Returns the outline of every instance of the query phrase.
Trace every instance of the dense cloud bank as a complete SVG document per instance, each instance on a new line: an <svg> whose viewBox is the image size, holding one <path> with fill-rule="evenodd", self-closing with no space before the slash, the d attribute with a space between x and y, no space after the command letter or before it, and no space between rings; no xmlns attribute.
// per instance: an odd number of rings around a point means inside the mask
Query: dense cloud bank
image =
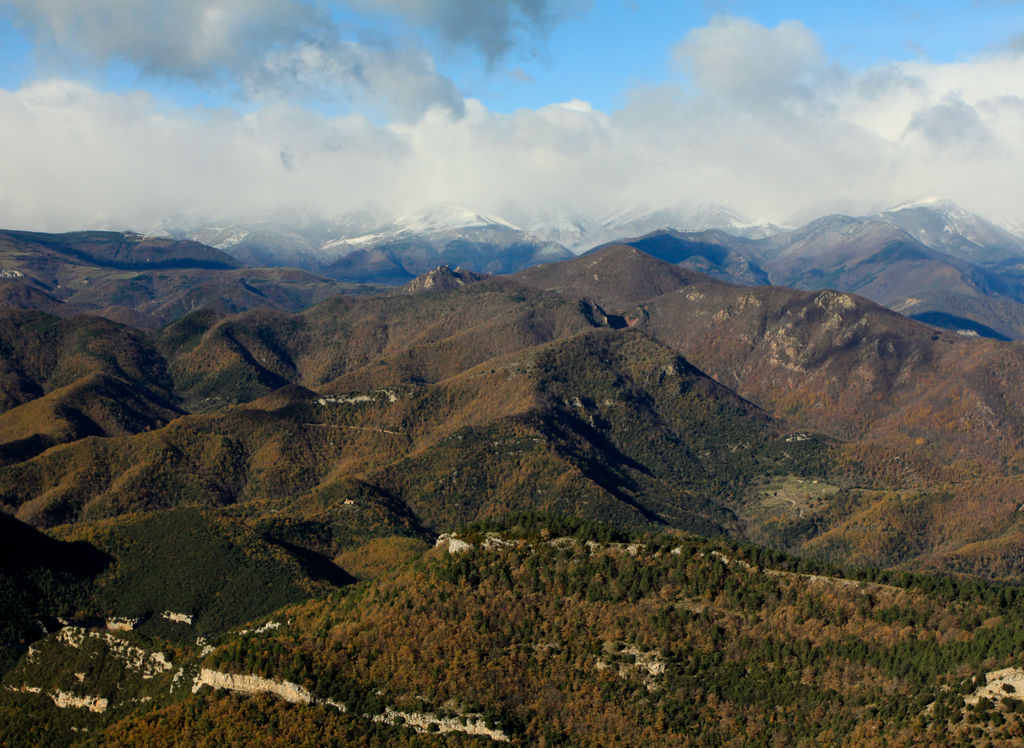
<svg viewBox="0 0 1024 748"><path fill-rule="evenodd" d="M462 94L422 50L349 40L318 5L281 0L246 3L245 24L228 1L211 15L209 3L140 4L138 8L162 8L189 32L175 38L132 38L130 20L101 29L97 16L72 34L69 24L86 23L76 4L38 1L16 4L40 37L67 54L130 60L140 68L197 80L227 76L244 91L248 105L237 110L170 110L145 92L110 94L68 77L39 80L0 94L0 156L9 177L0 182L0 226L49 229L89 226L144 227L172 213L221 217L286 206L333 216L371 203L400 211L448 200L499 214L511 204L558 202L585 213L602 213L645 202L653 207L689 200L724 203L753 219L783 221L795 211L828 203L846 210L865 210L922 194L942 194L979 213L1024 221L1015 186L1024 168L1024 54L1014 46L960 63L905 62L861 71L848 71L826 57L813 33L797 20L769 27L726 15L682 36L672 53L676 84L634 89L625 107L608 113L576 100L501 114ZM510 2L496 6L494 29L458 25L449 4L393 0L383 5L495 60L524 38L542 38L561 14L575 12L572 3ZM312 101L332 92L388 114L326 116ZM101 0L111 18L118 18L117 0Z"/></svg>

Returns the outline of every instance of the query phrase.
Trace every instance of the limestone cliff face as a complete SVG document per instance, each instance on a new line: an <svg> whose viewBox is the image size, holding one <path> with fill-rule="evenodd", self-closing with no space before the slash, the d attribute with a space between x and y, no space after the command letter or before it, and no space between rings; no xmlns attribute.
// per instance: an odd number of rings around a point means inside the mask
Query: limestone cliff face
<svg viewBox="0 0 1024 748"><path fill-rule="evenodd" d="M142 678L148 680L167 672L173 668L164 652L145 650L114 634L98 631L92 631L73 626L66 626L55 634L55 640L64 645L76 649L80 648L87 642L96 642L107 649L111 655L123 662L126 667L141 674Z"/></svg>
<svg viewBox="0 0 1024 748"><path fill-rule="evenodd" d="M227 673L206 668L202 668L194 681L192 689L194 693L204 686L251 694L268 693L294 704L324 703L346 712L345 705L329 700L316 699L310 691L292 682L276 680L259 676ZM463 720L447 717L438 717L432 714L399 712L388 707L384 713L373 717L374 721L406 725L420 732L426 732L432 727L441 732L460 732L488 737L494 741L507 742L510 738L500 730L491 728L486 725L481 714L462 715L469 718Z"/></svg>
<svg viewBox="0 0 1024 748"><path fill-rule="evenodd" d="M456 732L487 737L494 741L501 742L509 742L510 738L503 731L487 727L481 715L474 715L466 719L464 714L462 719L450 717L438 717L432 714L403 712L387 708L384 713L374 716L372 721L390 724L399 724L408 726L419 732L427 732L433 727L440 733Z"/></svg>
<svg viewBox="0 0 1024 748"><path fill-rule="evenodd" d="M62 708L84 708L97 713L102 713L106 711L109 702L107 698L92 696L78 696L74 694L58 690L55 690L49 694L57 707Z"/></svg>
<svg viewBox="0 0 1024 748"><path fill-rule="evenodd" d="M307 689L288 681L278 681L258 676L233 674L202 668L196 678L192 690L194 694L204 685L217 689L225 689L253 694L266 693L272 694L291 703L307 704L313 702L313 696Z"/></svg>
<svg viewBox="0 0 1024 748"><path fill-rule="evenodd" d="M104 713L107 709L110 701L106 698L95 696L81 696L58 689L46 691L43 688L24 684L18 687L7 685L6 690L20 693L43 694L49 696L57 707L62 709L73 708L83 708L96 713Z"/></svg>

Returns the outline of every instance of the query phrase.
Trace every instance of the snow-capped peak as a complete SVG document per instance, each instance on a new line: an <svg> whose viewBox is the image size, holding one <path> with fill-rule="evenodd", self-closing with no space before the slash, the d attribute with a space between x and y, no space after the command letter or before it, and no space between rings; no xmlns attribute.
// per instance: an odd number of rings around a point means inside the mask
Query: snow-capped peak
<svg viewBox="0 0 1024 748"><path fill-rule="evenodd" d="M1024 242L1004 229L944 198L929 197L906 202L878 214L878 218L895 224L918 240L930 247L973 262L983 261L988 262L1024 255Z"/></svg>
<svg viewBox="0 0 1024 748"><path fill-rule="evenodd" d="M950 214L958 214L967 213L960 206L948 198L937 196L924 196L912 200L906 201L886 209L882 213L890 213L917 208L926 208Z"/></svg>
<svg viewBox="0 0 1024 748"><path fill-rule="evenodd" d="M646 204L619 211L605 218L601 224L606 227L629 226L644 228L648 230L659 228L672 228L682 230L692 230L742 228L750 225L749 221L728 207L717 203L703 203L695 204L686 202L651 210Z"/></svg>
<svg viewBox="0 0 1024 748"><path fill-rule="evenodd" d="M395 220L396 230L413 233L440 231L483 226L499 226L519 231L517 226L497 216L479 213L460 205L450 204L435 205Z"/></svg>

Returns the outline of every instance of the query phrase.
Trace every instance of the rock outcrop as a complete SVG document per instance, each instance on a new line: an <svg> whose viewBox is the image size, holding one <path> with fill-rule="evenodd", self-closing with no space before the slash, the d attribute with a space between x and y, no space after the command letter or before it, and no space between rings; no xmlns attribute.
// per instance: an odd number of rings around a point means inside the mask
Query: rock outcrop
<svg viewBox="0 0 1024 748"><path fill-rule="evenodd" d="M313 695L306 689L294 683L287 681L280 681L253 675L245 675L226 673L206 668L202 668L195 680L192 689L193 693L197 692L202 686L209 686L215 689L224 689L252 694L267 693L278 697L290 703L305 704L312 703L314 699Z"/></svg>

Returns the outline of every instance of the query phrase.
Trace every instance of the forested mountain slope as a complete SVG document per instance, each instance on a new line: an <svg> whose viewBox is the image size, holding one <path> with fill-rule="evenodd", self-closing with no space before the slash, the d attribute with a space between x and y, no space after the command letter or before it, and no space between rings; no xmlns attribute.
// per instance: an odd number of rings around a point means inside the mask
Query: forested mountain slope
<svg viewBox="0 0 1024 748"><path fill-rule="evenodd" d="M224 739L254 740L253 708L212 693L207 686L256 690L284 736L319 726L346 741L366 724L368 740L402 742L443 729L447 740L624 744L637 734L674 744L699 743L713 722L720 742L764 741L769 734L826 742L848 733L866 741L927 742L944 731L964 738L1016 736L1015 698L970 702L988 672L1013 667L1022 615L1015 592L962 579L885 575L897 588L865 583L895 569L963 574L1022 582L1022 348L1016 343L966 338L920 324L851 294L731 284L661 262L631 247L616 247L507 278L438 270L398 292L373 296L336 296L298 313L264 308L233 314L201 309L157 330L142 330L93 316L58 318L34 310L1 315L0 503L16 553L5 588L3 709L13 737L55 735L125 743L146 734L158 743L216 717ZM459 536L424 556L438 536L460 526Z"/></svg>

